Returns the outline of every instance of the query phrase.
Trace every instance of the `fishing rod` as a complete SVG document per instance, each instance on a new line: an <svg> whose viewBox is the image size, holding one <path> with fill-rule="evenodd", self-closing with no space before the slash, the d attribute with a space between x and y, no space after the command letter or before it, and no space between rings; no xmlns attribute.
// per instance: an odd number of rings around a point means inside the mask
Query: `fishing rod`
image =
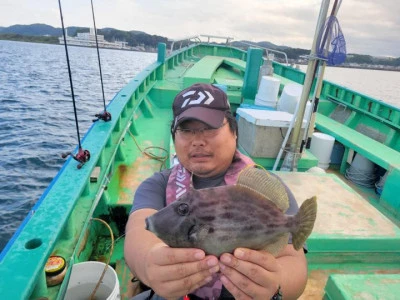
<svg viewBox="0 0 400 300"><path fill-rule="evenodd" d="M94 114L96 115L94 116L98 118L91 121L95 122L101 119L102 120L106 122L110 121L111 119L111 115L110 113L106 111L105 97L104 92L103 81L101 65L99 49L98 42L97 34L97 30L95 20L93 1L91 0L91 5L93 21L95 37L97 53L98 61L100 75L102 94L104 110L104 111L98 114Z"/></svg>
<svg viewBox="0 0 400 300"><path fill-rule="evenodd" d="M71 91L72 100L73 104L75 118L75 122L77 134L78 144L78 153L75 155L70 152L62 153L62 158L66 158L70 154L75 160L79 162L77 168L80 169L86 162L90 160L90 151L82 149L80 136L76 105L75 101L71 70L70 65L66 36L61 5L61 0L58 0L61 21L63 33L64 43L66 55L68 71Z"/></svg>

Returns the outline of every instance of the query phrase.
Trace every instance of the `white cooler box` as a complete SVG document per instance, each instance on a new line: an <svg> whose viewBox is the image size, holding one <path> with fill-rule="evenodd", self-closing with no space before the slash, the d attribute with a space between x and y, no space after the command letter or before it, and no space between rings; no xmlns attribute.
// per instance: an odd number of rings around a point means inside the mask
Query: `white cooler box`
<svg viewBox="0 0 400 300"><path fill-rule="evenodd" d="M293 115L287 112L280 111L262 110L247 108L240 108L236 111L239 116L238 126L239 132L239 145L244 148L248 154L254 157L272 158L276 158L282 145L284 139L291 122ZM304 133L304 129L307 121L303 120L302 129L299 136L302 137ZM290 139L289 137L288 143L290 143Z"/></svg>

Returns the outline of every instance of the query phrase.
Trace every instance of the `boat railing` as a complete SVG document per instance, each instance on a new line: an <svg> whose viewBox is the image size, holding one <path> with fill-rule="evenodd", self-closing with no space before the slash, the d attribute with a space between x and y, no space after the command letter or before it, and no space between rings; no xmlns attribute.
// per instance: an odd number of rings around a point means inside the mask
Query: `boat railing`
<svg viewBox="0 0 400 300"><path fill-rule="evenodd" d="M235 42L238 43L249 46L266 50L266 55L267 59L273 57L273 56L269 54L274 54L276 53L284 56L286 65L289 65L287 54L285 52L269 48L260 46L259 45L246 42L240 41Z"/></svg>
<svg viewBox="0 0 400 300"><path fill-rule="evenodd" d="M211 43L211 39L218 39L225 40L225 42L228 46L231 43L234 38L232 37L224 36L210 35L204 34L200 34L198 35L188 36L183 38L175 39L168 39L168 42L171 43L170 48L170 52L171 54L174 49L175 44L180 43L178 49L181 49L183 45L185 46L191 43L192 42L198 43L203 42L202 38L206 38L207 39L206 43Z"/></svg>
<svg viewBox="0 0 400 300"><path fill-rule="evenodd" d="M203 34L188 36L183 38L175 39L168 39L168 43L171 43L169 53L173 52L175 44L180 43L177 49L178 50L182 48L182 46L186 46L191 44L192 42L199 43L203 42L204 43L211 43L211 39L218 39L225 40L225 45L230 45L235 38L227 36L222 36ZM264 59L265 60L273 59L275 53L284 56L285 65L289 65L287 54L285 52L265 47L260 46L256 44L249 43L241 41L234 42L237 43L257 48L262 49L266 51L266 55ZM206 37L206 41L202 40Z"/></svg>

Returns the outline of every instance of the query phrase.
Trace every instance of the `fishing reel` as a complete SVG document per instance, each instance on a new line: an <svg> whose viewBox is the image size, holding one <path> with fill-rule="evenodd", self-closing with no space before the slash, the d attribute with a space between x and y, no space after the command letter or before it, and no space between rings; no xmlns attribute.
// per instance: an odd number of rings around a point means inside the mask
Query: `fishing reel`
<svg viewBox="0 0 400 300"><path fill-rule="evenodd" d="M90 160L90 152L87 150L83 150L81 147L76 155L74 155L70 152L62 153L62 158L66 158L70 154L73 158L74 159L79 162L78 166L76 167L79 169L81 169L84 164L88 161Z"/></svg>
<svg viewBox="0 0 400 300"><path fill-rule="evenodd" d="M99 120L103 120L103 121L107 122L111 120L111 114L109 112L105 111L104 112L96 114L95 113L95 117L98 119L94 119L91 121L95 122Z"/></svg>

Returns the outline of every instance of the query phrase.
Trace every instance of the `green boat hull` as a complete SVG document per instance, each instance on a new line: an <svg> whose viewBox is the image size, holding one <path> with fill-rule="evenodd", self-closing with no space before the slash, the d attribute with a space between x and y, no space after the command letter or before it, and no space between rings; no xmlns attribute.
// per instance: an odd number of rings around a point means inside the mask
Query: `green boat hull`
<svg viewBox="0 0 400 300"><path fill-rule="evenodd" d="M174 149L170 131L172 117L170 108L174 97L180 90L196 82L214 83L226 86L227 94L234 112L243 104L253 105L257 90L259 71L262 61L262 51L258 49L243 50L227 46L200 43L177 50L167 56L165 44L159 44L158 60L149 66L118 92L107 107L112 116L111 122L95 122L83 139L82 148L90 150L91 158L80 170L75 160L69 159L38 201L0 256L0 295L5 299L63 299L73 264L90 260L108 262L112 240L108 228L92 219L100 218L109 224L115 237L114 248L109 264L117 271L122 299L130 299L133 287L132 276L124 261L123 249L125 226L137 187L146 178L164 167L170 167ZM333 168L336 173L321 174L277 172L294 192L299 204L309 196L317 195L319 208L316 226L308 241L309 282L303 296L305 300L316 294L316 298L349 299L374 276L385 286L384 273L389 280L400 280L400 230L398 226L400 215L400 137L400 109L324 80L316 120L316 128L335 137L345 148L345 154L340 164ZM381 195L345 182L341 176L349 165L347 157L353 150L387 170L388 176ZM58 285L50 287L46 284L45 264L51 255L63 256L68 264L64 280ZM291 67L274 62L274 76L281 80L280 92L287 83L304 83L305 74ZM299 171L304 171L318 164L318 159L307 149L298 162ZM256 162L271 170L275 159L254 157ZM351 289L341 281L341 276L352 276ZM335 117L344 106L349 112L342 119ZM380 140L368 133L379 133ZM338 293L343 298L335 298Z"/></svg>

